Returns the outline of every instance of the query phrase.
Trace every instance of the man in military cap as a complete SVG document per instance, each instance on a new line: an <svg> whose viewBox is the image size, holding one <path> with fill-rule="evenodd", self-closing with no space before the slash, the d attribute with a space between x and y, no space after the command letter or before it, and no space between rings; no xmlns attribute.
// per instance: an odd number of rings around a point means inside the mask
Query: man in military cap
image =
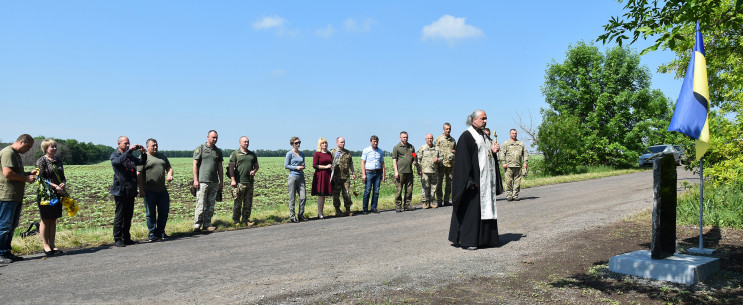
<svg viewBox="0 0 743 305"><path fill-rule="evenodd" d="M335 208L336 215L339 216L344 215L340 208L341 201L340 200L341 194L343 198L345 209L347 215L352 215L351 211L352 201L350 195L350 182L348 178L355 179L352 157L350 151L344 148L345 146L345 139L339 136L336 140L337 147L331 150L331 154L333 157L332 180L333 192L333 204Z"/></svg>
<svg viewBox="0 0 743 305"><path fill-rule="evenodd" d="M418 173L421 178L422 188L421 200L423 209L428 209L429 207L436 208L439 206L435 201L435 196L437 183L439 164L443 158L443 154L439 148L433 145L433 134L426 134L426 144L419 147L417 155L418 167Z"/></svg>
<svg viewBox="0 0 743 305"><path fill-rule="evenodd" d="M397 212L402 212L403 210L415 210L411 205L412 198L413 176L412 165L417 165L417 161L414 157L415 151L414 147L408 142L408 136L407 132L403 131L400 134L400 138L401 142L396 145L392 150L393 166L396 188L396 195L395 199ZM404 200L403 197L403 191L404 193Z"/></svg>
<svg viewBox="0 0 743 305"><path fill-rule="evenodd" d="M439 168L437 172L436 201L438 206L444 206L450 202L452 176L453 172L455 151L456 142L454 138L450 136L451 128L450 123L446 122L443 126L443 134L439 136L435 139L435 145L444 154L439 163Z"/></svg>
<svg viewBox="0 0 743 305"><path fill-rule="evenodd" d="M501 157L503 161L502 166L505 170L506 182L506 196L508 201L516 201L520 200L518 196L519 195L521 178L527 167L528 153L523 143L517 140L517 133L516 129L510 129L510 139L504 142L501 148Z"/></svg>

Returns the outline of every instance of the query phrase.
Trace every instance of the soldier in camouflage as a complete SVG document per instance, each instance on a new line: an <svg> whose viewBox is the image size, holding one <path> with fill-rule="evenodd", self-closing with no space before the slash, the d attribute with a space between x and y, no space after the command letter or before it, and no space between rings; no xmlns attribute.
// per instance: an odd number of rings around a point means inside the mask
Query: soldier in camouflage
<svg viewBox="0 0 743 305"><path fill-rule="evenodd" d="M439 163L439 167L437 173L436 200L438 206L445 206L446 204L450 204L451 185L454 163L454 158L456 143L455 139L450 136L451 126L448 122L443 124L443 134L435 139L435 146L443 153L443 157Z"/></svg>
<svg viewBox="0 0 743 305"><path fill-rule="evenodd" d="M437 147L433 145L433 134L426 134L426 144L419 147L417 156L418 162L418 173L421 178L422 188L421 200L423 209L428 209L429 207L436 208L439 206L435 201L435 195L436 191L439 165L444 156L443 152Z"/></svg>
<svg viewBox="0 0 743 305"><path fill-rule="evenodd" d="M349 216L353 215L351 212L352 201L350 195L350 182L348 178L355 179L352 157L350 152L344 148L345 144L345 139L342 137L338 137L336 141L337 147L331 150L330 152L333 157L332 179L333 191L333 204L335 208L336 216L349 215ZM345 208L345 214L341 211L340 206L341 203L340 198L342 194Z"/></svg>
<svg viewBox="0 0 743 305"><path fill-rule="evenodd" d="M506 196L508 201L516 201L520 200L518 196L520 191L520 185L521 179L527 168L528 154L524 144L520 141L517 140L517 131L514 129L510 129L510 140L505 141L501 147L501 154L500 158L503 160L502 167L506 170L505 174L506 178Z"/></svg>

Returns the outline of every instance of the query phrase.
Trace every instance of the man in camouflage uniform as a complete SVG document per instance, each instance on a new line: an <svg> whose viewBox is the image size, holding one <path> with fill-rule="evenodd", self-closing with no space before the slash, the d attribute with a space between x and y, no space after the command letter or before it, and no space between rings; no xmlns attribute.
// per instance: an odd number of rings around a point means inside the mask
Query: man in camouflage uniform
<svg viewBox="0 0 743 305"><path fill-rule="evenodd" d="M239 149L234 151L230 156L228 170L231 181L232 192L234 200L233 205L233 212L232 216L234 225L237 226L246 225L250 226L254 224L250 219L252 208L254 188L254 177L259 168L257 157L255 153L249 150L249 138L243 135L239 140Z"/></svg>
<svg viewBox="0 0 743 305"><path fill-rule="evenodd" d="M456 143L455 139L450 136L451 126L448 122L443 124L443 134L435 139L435 145L443 153L443 157L439 163L439 167L437 173L436 200L438 206L444 206L450 201L451 189L451 185L454 163L454 158Z"/></svg>
<svg viewBox="0 0 743 305"><path fill-rule="evenodd" d="M435 201L439 164L443 157L442 151L437 147L433 145L433 134L426 134L426 144L419 147L417 156L418 166L418 173L421 178L422 188L421 200L423 209L428 209L429 207L436 208L439 206Z"/></svg>
<svg viewBox="0 0 743 305"><path fill-rule="evenodd" d="M355 179L352 157L350 151L344 148L345 144L345 139L342 137L338 137L336 141L337 147L331 150L330 152L333 157L332 182L333 204L335 208L336 216L340 216L344 215L340 208L340 197L342 194L346 213L349 216L353 215L351 212L352 201L350 195L350 182L348 178Z"/></svg>
<svg viewBox="0 0 743 305"><path fill-rule="evenodd" d="M510 129L510 139L504 142L501 148L501 155L500 157L503 161L502 166L505 170L506 182L506 196L508 201L519 200L518 194L519 196L521 178L527 167L528 153L523 143L517 140L517 133L516 129Z"/></svg>

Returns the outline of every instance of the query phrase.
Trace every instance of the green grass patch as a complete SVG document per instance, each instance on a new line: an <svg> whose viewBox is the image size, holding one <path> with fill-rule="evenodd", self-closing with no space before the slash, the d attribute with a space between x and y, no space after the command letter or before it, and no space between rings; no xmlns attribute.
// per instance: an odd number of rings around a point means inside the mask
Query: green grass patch
<svg viewBox="0 0 743 305"><path fill-rule="evenodd" d="M710 183L704 186L704 213L703 221L706 226L721 227L726 227L739 229L743 229L743 195L741 191L743 188L742 184L720 185L715 186ZM699 185L688 185L689 191L679 196L677 208L677 219L680 224L698 225L700 212L699 210L700 200L700 196Z"/></svg>

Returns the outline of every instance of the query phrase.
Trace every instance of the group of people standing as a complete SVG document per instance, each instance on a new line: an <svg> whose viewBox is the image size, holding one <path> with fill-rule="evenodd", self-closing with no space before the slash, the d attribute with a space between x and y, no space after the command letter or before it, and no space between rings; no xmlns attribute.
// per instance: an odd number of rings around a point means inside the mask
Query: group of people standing
<svg viewBox="0 0 743 305"><path fill-rule="evenodd" d="M431 133L426 135L424 144L416 151L408 141L407 131L400 132L400 141L391 151L396 189L395 202L397 212L412 210L413 167L421 178L422 192L421 201L423 209L453 205L449 239L454 245L470 250L498 245L496 196L504 192L498 167L499 154L505 173L507 201L519 200L520 182L527 168L528 154L515 129L509 131L510 138L501 145L491 139L486 125L487 117L484 111L478 109L467 117L467 130L455 141L451 134L451 124L445 122L442 134L435 139ZM127 136L121 136L110 159L114 172L113 183L110 192L116 201L113 231L115 246L123 247L134 244L130 232L134 201L137 196L144 198L149 241L153 241L170 238L165 232L170 205L167 183L173 180L173 169L167 157L158 152L157 140L149 138L145 145L131 145ZM29 134L22 134L12 145L0 150L0 163L2 170L0 177L0 264L24 259L11 253L11 240L19 221L25 185L43 178L58 195L65 194L67 185L62 162L56 157L57 145L53 139L45 139L40 146L44 154L35 162L39 171L24 172L20 155L29 151L35 141ZM328 140L319 138L313 160L314 175L310 194L317 196L318 218L324 219L324 199L332 195L336 216L352 215L350 180L356 178L351 153L345 147L345 138L337 137L335 149L328 150ZM222 150L217 147L218 133L210 129L205 142L194 149L192 170L193 176L192 188L196 196L193 232L213 231L212 220L217 196L221 195L224 181ZM249 138L244 136L239 139L239 148L230 155L227 171L234 200L232 217L236 226L252 225L251 216L255 176L259 168L258 157L249 149ZM365 185L361 213L380 213L377 207L380 185L386 178L383 150L379 148L379 138L372 134L369 145L361 153L361 177ZM304 171L305 154L300 150L301 140L293 136L290 140L291 150L287 152L284 167L288 169L289 213L291 222L306 221L304 210L306 199ZM62 213L61 205L43 205L39 204L41 218L40 231L45 255L58 255L64 253L55 246L56 222ZM295 198L299 196L299 209L295 212ZM140 150L139 158L132 154ZM341 198L345 211L341 210Z"/></svg>

